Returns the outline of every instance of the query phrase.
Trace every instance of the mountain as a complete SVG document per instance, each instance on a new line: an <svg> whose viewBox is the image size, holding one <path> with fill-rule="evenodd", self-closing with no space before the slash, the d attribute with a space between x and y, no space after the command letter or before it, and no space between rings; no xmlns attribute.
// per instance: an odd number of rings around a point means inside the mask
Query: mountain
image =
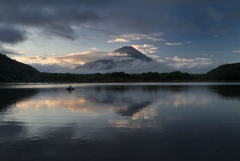
<svg viewBox="0 0 240 161"><path fill-rule="evenodd" d="M218 67L212 70L207 73L206 72L206 76L208 79L219 80L226 80L239 81L240 79L240 63L234 63L232 64L225 64Z"/></svg>
<svg viewBox="0 0 240 161"><path fill-rule="evenodd" d="M28 79L40 73L39 71L29 65L27 65L23 63L21 63L8 57L7 56L0 53L0 82L18 81L23 81Z"/></svg>
<svg viewBox="0 0 240 161"><path fill-rule="evenodd" d="M114 51L114 53L116 53L125 54L125 53L131 57L131 58L138 59L140 60L150 62L148 61L153 61L153 60L140 52L131 46L124 46Z"/></svg>
<svg viewBox="0 0 240 161"><path fill-rule="evenodd" d="M154 69L160 65L158 62L150 58L144 54L134 48L130 46L124 46L112 52L109 58L86 63L83 65L79 66L74 69L77 72L94 73L101 72L99 73L115 72L119 72L121 71L129 73L137 73L148 72Z"/></svg>

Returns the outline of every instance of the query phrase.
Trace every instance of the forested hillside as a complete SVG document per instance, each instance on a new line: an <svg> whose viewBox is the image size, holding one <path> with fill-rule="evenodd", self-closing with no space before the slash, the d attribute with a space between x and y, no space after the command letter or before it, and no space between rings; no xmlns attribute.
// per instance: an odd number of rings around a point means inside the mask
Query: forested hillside
<svg viewBox="0 0 240 161"><path fill-rule="evenodd" d="M24 64L10 58L5 55L4 55L0 53L0 82L4 82L19 81L23 81L27 80L36 75L40 73L39 71L29 65Z"/></svg>
<svg viewBox="0 0 240 161"><path fill-rule="evenodd" d="M240 81L240 63L235 63L233 64L225 64L218 67L210 71L206 74L206 79L216 80L220 80L222 81L226 80L227 82L227 80L236 81Z"/></svg>

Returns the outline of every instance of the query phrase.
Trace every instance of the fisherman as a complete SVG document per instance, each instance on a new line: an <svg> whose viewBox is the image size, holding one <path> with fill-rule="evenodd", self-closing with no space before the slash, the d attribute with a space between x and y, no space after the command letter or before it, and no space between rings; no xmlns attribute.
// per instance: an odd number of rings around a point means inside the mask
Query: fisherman
<svg viewBox="0 0 240 161"><path fill-rule="evenodd" d="M69 89L72 89L71 85L69 85Z"/></svg>

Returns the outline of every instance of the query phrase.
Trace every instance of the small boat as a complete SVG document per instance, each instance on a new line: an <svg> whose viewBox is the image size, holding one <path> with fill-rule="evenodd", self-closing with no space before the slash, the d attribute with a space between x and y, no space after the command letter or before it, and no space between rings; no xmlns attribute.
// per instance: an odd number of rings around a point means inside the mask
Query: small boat
<svg viewBox="0 0 240 161"><path fill-rule="evenodd" d="M73 86L69 85L69 87L65 89L70 91L73 90L75 89L71 87Z"/></svg>
<svg viewBox="0 0 240 161"><path fill-rule="evenodd" d="M72 88L67 88L65 89L70 91L75 89L71 87Z"/></svg>

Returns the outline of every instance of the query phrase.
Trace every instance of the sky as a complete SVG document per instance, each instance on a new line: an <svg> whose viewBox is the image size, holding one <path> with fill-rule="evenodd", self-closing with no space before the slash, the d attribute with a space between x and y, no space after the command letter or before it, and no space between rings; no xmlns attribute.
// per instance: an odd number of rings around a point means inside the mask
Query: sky
<svg viewBox="0 0 240 161"><path fill-rule="evenodd" d="M236 63L240 61L240 1L236 0L145 0L50 0L43 0L39 1L35 0L0 0L0 52L18 61L31 65L42 72L66 72L80 65L105 58L112 55L113 51L123 46L132 46L153 59L175 71L184 71L192 73L204 73L222 64L231 63ZM160 67L156 72L165 72Z"/></svg>

